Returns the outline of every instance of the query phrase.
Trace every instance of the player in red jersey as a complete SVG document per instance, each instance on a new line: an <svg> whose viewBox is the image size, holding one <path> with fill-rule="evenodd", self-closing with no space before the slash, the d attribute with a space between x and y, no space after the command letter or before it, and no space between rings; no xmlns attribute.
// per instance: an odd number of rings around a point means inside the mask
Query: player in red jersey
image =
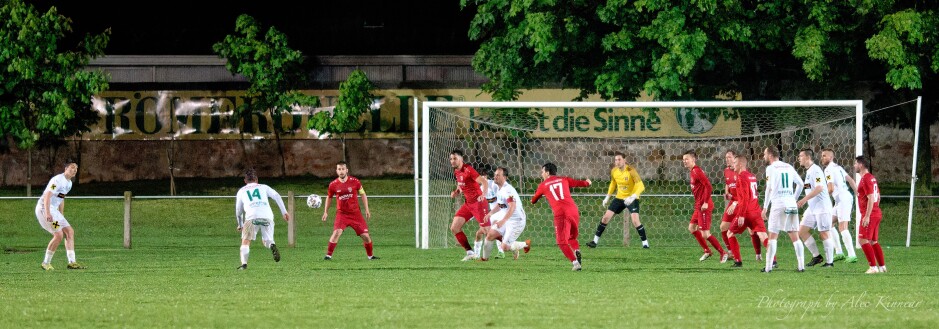
<svg viewBox="0 0 939 329"><path fill-rule="evenodd" d="M554 223L556 242L564 255L572 262L574 271L580 271L582 258L577 239L579 226L579 210L570 193L571 187L587 187L591 185L591 180L576 180L569 177L557 176L557 166L552 163L546 163L542 168L541 174L543 181L538 187L531 201L534 205L542 196L546 197L554 215Z"/></svg>
<svg viewBox="0 0 939 329"><path fill-rule="evenodd" d="M758 181L756 177L748 171L748 159L742 155L738 155L735 159L736 187L733 201L727 208L725 215L733 219L729 222L728 232L721 234L727 234L728 247L734 258L734 267L742 267L742 260L740 254L740 247L735 235L743 233L745 229L749 230L755 245L759 246L767 242L767 235L765 226L762 219L757 193ZM757 257L758 262L761 257Z"/></svg>
<svg viewBox="0 0 939 329"><path fill-rule="evenodd" d="M737 178L738 174L735 168L735 164L738 154L733 150L728 150L724 153L726 166L724 170L725 191L724 195L725 203L725 212L723 212L720 228L721 233L720 235L726 247L730 248L731 238L735 239L734 234L727 234L732 221L736 219L732 214L732 211L728 211L730 206L736 200ZM750 231L751 239L754 248L757 262L761 260L761 242L755 232Z"/></svg>
<svg viewBox="0 0 939 329"><path fill-rule="evenodd" d="M854 167L858 174L862 176L857 187L857 192L858 204L862 215L860 223L860 227L858 235L858 240L868 261L870 268L866 274L885 273L886 269L883 251L878 242L879 228L882 217L881 210L879 206L880 196L880 192L876 178L870 172L870 162L865 156L857 156Z"/></svg>
<svg viewBox="0 0 939 329"><path fill-rule="evenodd" d="M460 244L466 251L466 256L461 260L466 261L474 259L476 255L465 234L461 229L469 219L474 218L479 222L479 226L487 233L490 223L484 218L489 211L488 203L485 198L488 188L488 182L485 177L479 175L475 169L468 164L464 163L463 154L461 150L453 150L448 157L456 179L456 188L451 194L451 198L456 198L459 193L464 194L465 202L456 213L451 224L450 228L455 237Z"/></svg>
<svg viewBox="0 0 939 329"><path fill-rule="evenodd" d="M690 172L691 181L690 182L695 201L693 214L688 228L690 232L695 238L704 251L704 253L699 260L703 261L707 259L711 256L711 252L706 243L710 242L721 255L721 264L727 261L728 255L721 246L719 241L710 234L710 230L713 208L713 202L711 198L712 191L712 186L707 176L700 167L695 164L697 159L695 151L689 150L684 153L682 158L683 164Z"/></svg>
<svg viewBox="0 0 939 329"><path fill-rule="evenodd" d="M373 253L373 243L368 231L366 220L371 218L367 197L360 181L356 178L348 175L348 167L345 161L340 161L336 167L338 178L329 184L326 201L323 206L324 210L322 221L326 222L331 197L335 197L337 204L336 217L332 233L329 239L328 248L324 260L331 260L333 252L344 229L351 226L356 234L361 238L369 260L379 259ZM365 219L362 215L357 196L361 194L365 209Z"/></svg>

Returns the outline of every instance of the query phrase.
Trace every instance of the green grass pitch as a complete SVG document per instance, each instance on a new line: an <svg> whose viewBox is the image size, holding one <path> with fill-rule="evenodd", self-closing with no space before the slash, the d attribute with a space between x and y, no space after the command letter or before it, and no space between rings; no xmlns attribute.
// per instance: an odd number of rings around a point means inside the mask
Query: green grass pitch
<svg viewBox="0 0 939 329"><path fill-rule="evenodd" d="M516 261L461 262L462 249L415 250L411 199L373 199L371 229L379 261L367 261L359 238L349 229L343 236L332 261L322 261L332 224L319 221L321 210L310 210L297 199L297 247L287 248L286 224L279 219L275 236L284 258L276 264L258 240L252 246L249 270L237 272L239 236L233 218L233 199L134 200L134 249L122 249L122 200L68 199L65 212L77 233L77 254L88 270L66 271L64 246L60 246L53 263L57 270L44 273L39 266L49 235L39 227L32 212L36 200L0 200L0 328L93 327L383 327L519 327L523 328L642 327L851 327L932 328L939 322L939 273L939 251L934 238L919 236L915 247L904 248L906 207L887 204L884 212L892 215L883 227L889 274L863 275L867 267L860 252L858 264L837 263L833 269L810 268L804 273L794 272L793 251L786 239L779 240L780 269L770 274L759 273L748 239L741 240L744 268L733 269L714 258L699 263L700 251L689 234L686 243L648 249L611 247L584 250L584 272L574 272L550 239L535 240L533 250ZM411 180L363 181L373 195L411 190ZM281 191L310 189L283 180L270 184ZM206 193L227 195L240 186L236 180L230 188ZM71 195L92 195L80 185L76 185ZM595 226L596 218L584 218L581 225Z"/></svg>

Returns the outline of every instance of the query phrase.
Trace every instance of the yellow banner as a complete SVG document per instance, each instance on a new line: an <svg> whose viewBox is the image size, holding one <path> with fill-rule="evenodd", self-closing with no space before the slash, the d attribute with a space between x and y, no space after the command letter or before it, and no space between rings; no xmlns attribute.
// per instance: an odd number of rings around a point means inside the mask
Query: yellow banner
<svg viewBox="0 0 939 329"><path fill-rule="evenodd" d="M92 107L100 114L100 119L90 132L82 135L84 139L100 140L117 139L186 139L275 138L274 126L281 127L282 139L301 139L330 138L306 127L311 114L331 110L338 99L338 90L307 90L306 94L320 97L322 108L296 108L289 112L272 116L268 113L252 115L246 118L233 118L234 109L245 103L244 91L109 91L94 97ZM674 137L739 135L740 131L740 120L724 118L718 109L531 109L540 117L531 137ZM373 91L375 98L372 108L361 117L361 125L357 131L346 134L346 138L410 138L414 128L413 117L413 101L415 97L422 101L491 101L490 96L477 89L392 89ZM520 97L519 101L569 101L579 94L574 90L541 89L527 91ZM480 113L480 109L459 109L459 113L471 118ZM474 125L473 129L488 129Z"/></svg>

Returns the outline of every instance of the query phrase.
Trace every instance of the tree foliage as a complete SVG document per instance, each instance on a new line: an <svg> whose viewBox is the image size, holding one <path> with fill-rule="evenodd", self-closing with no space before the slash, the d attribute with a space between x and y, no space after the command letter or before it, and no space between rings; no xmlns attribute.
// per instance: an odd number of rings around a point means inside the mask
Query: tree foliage
<svg viewBox="0 0 939 329"><path fill-rule="evenodd" d="M236 109L234 120L250 118L250 114L269 112L273 117L289 111L295 106L309 106L314 107L319 105L319 97L302 94L299 90L305 81L307 72L303 69L304 56L301 51L289 48L286 35L271 26L265 33L257 20L248 15L241 15L236 19L235 34L226 36L223 40L213 45L213 50L221 57L227 60L226 66L232 73L244 76L250 83L245 95L246 101ZM275 125L274 130L279 133L283 128Z"/></svg>
<svg viewBox="0 0 939 329"><path fill-rule="evenodd" d="M317 130L320 136L328 134L337 134L343 142L343 159L347 159L345 148L345 133L355 131L361 128L361 116L368 111L374 103L375 97L371 92L374 86L364 71L358 69L351 72L347 79L340 84L337 104L332 111L321 111L314 114L308 122L308 128Z"/></svg>
<svg viewBox="0 0 939 329"><path fill-rule="evenodd" d="M109 39L109 29L98 35L87 35L76 45L67 45L64 41L72 30L70 19L59 14L54 6L44 13L38 12L35 7L20 0L4 1L0 11L0 139L12 138L20 148L30 148L39 140L57 140L89 130L89 126L99 119L98 114L90 106L92 95L102 92L108 88L108 77L102 72L84 70L90 59L102 55Z"/></svg>

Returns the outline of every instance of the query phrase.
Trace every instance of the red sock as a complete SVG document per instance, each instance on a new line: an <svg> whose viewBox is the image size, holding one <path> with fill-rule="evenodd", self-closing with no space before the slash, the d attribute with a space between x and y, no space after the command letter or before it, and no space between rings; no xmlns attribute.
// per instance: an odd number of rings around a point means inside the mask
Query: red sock
<svg viewBox="0 0 939 329"><path fill-rule="evenodd" d="M865 255L866 259L868 260L869 266L877 266L876 261L875 251L870 243L863 243L865 244L861 244L862 250Z"/></svg>
<svg viewBox="0 0 939 329"><path fill-rule="evenodd" d="M568 240L572 250L580 250L579 242L575 239Z"/></svg>
<svg viewBox="0 0 939 329"><path fill-rule="evenodd" d="M337 243L329 242L328 244L327 255L330 256L332 255L337 245Z"/></svg>
<svg viewBox="0 0 939 329"><path fill-rule="evenodd" d="M726 253L725 252L717 238L712 235L710 235L707 240L708 240L715 249L719 252L719 254L723 255Z"/></svg>
<svg viewBox="0 0 939 329"><path fill-rule="evenodd" d="M761 245L759 236L755 233L754 233L750 235L752 244L754 248L755 254L757 254L757 255L761 254Z"/></svg>
<svg viewBox="0 0 939 329"><path fill-rule="evenodd" d="M735 236L733 236L726 240L728 240L728 248L731 252L734 258L735 263L736 262L741 262L740 249L740 247L738 241Z"/></svg>
<svg viewBox="0 0 939 329"><path fill-rule="evenodd" d="M368 257L374 256L373 255L373 243L371 242L367 243L363 243L365 249Z"/></svg>
<svg viewBox="0 0 939 329"><path fill-rule="evenodd" d="M874 255L879 266L885 266L885 260L882 248L879 244L879 243L874 242L876 243L871 244L872 247L874 252Z"/></svg>
<svg viewBox="0 0 939 329"><path fill-rule="evenodd" d="M726 231L721 231L720 234L721 239L724 243L724 245L729 247L729 241L727 236L727 232L729 231L724 230Z"/></svg>
<svg viewBox="0 0 939 329"><path fill-rule="evenodd" d="M706 253L710 253L710 249L708 248L707 244L700 231L695 231L692 233L695 238L704 251Z"/></svg>
<svg viewBox="0 0 939 329"><path fill-rule="evenodd" d="M569 244L558 244L558 245L565 257L569 259L572 262L576 260L576 257L573 251L573 250Z"/></svg>
<svg viewBox="0 0 939 329"><path fill-rule="evenodd" d="M472 248L468 242L467 238L464 232L460 231L454 235L457 240L464 248L464 249L468 251L473 249Z"/></svg>

